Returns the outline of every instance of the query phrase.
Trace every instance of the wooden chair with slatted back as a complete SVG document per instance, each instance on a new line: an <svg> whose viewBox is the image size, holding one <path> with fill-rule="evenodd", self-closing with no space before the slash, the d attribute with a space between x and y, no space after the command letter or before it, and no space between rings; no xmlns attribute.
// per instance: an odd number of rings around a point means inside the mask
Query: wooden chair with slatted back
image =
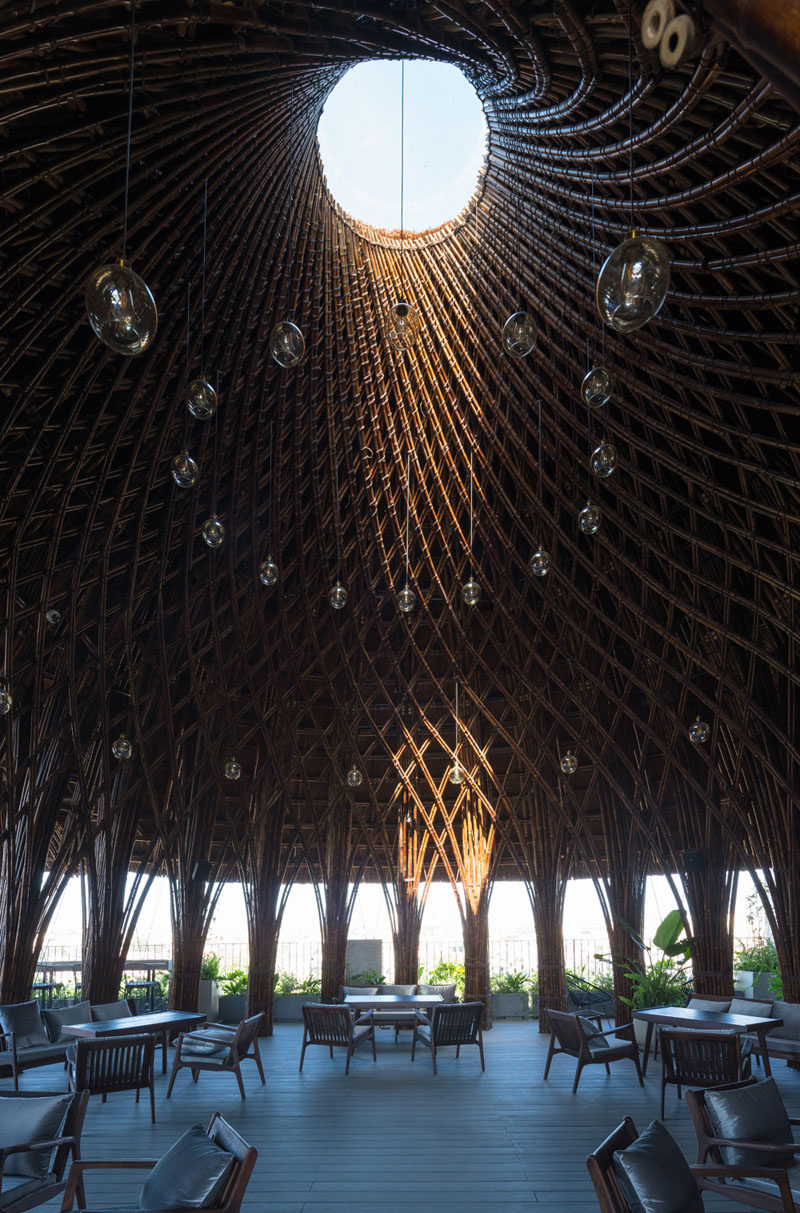
<svg viewBox="0 0 800 1213"><path fill-rule="evenodd" d="M139 1034L129 1036L103 1037L92 1039L77 1039L67 1050L69 1087L73 1091L88 1091L92 1094L101 1094L104 1104L109 1094L124 1091L135 1090L138 1104L141 1089L149 1090L152 1123L155 1123L154 1074L155 1037L149 1035Z"/></svg>

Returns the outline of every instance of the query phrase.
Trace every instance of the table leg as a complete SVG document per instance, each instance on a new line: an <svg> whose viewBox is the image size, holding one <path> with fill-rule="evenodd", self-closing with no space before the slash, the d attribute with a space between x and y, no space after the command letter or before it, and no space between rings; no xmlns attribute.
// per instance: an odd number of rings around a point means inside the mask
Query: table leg
<svg viewBox="0 0 800 1213"><path fill-rule="evenodd" d="M642 1075L646 1077L647 1068L654 1025L652 1021L648 1021L646 1031L645 1043L642 1062Z"/></svg>
<svg viewBox="0 0 800 1213"><path fill-rule="evenodd" d="M165 1027L162 1033L162 1075L165 1075L167 1071L167 1058L168 1036L168 1029Z"/></svg>
<svg viewBox="0 0 800 1213"><path fill-rule="evenodd" d="M766 1034L766 1028L759 1028L756 1033L758 1038L761 1055L764 1068L765 1077L771 1077L771 1069L769 1056L767 1051Z"/></svg>

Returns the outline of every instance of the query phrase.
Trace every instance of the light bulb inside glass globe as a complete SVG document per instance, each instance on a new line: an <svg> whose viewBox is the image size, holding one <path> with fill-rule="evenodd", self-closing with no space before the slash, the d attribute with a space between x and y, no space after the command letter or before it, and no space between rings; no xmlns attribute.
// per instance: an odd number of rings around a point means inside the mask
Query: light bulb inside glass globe
<svg viewBox="0 0 800 1213"><path fill-rule="evenodd" d="M550 553L541 548L537 548L531 557L530 562L530 567L533 574L538 577L544 577L548 572L550 567L551 559Z"/></svg>
<svg viewBox="0 0 800 1213"><path fill-rule="evenodd" d="M596 287L596 306L601 317L617 331L625 333L641 328L659 312L668 291L670 282L670 262L665 245L660 241L631 232L631 236L620 244L609 256L601 268Z"/></svg>
<svg viewBox="0 0 800 1213"><path fill-rule="evenodd" d="M536 346L536 329L533 317L529 312L521 311L513 314L506 320L502 332L502 342L505 352L519 359L528 356Z"/></svg>
<svg viewBox="0 0 800 1213"><path fill-rule="evenodd" d="M305 349L305 342L304 337L299 327L291 321L279 321L273 328L270 335L270 352L275 362L284 369L292 368L300 363L304 355Z"/></svg>
<svg viewBox="0 0 800 1213"><path fill-rule="evenodd" d="M6 686L0 686L0 714L5 715L9 713L13 705L13 699Z"/></svg>
<svg viewBox="0 0 800 1213"><path fill-rule="evenodd" d="M580 512L578 518L578 524L581 531L585 534L593 534L598 530L601 520L601 512L598 506L594 505L591 501L588 501Z"/></svg>
<svg viewBox="0 0 800 1213"><path fill-rule="evenodd" d="M710 733L710 726L698 716L689 729L689 736L691 741L696 744L706 744Z"/></svg>
<svg viewBox="0 0 800 1213"><path fill-rule="evenodd" d="M210 548L215 549L220 547L224 543L225 537L225 528L223 523L216 515L212 515L203 525L202 530L202 537L204 541Z"/></svg>
<svg viewBox="0 0 800 1213"><path fill-rule="evenodd" d="M349 787L356 788L362 784L363 780L363 775L359 768L354 763L347 773L347 782Z"/></svg>
<svg viewBox="0 0 800 1213"><path fill-rule="evenodd" d="M51 608L46 611L46 620L49 625L55 627L60 623L61 617L61 612L54 608Z"/></svg>
<svg viewBox="0 0 800 1213"><path fill-rule="evenodd" d="M334 610L340 610L344 608L347 602L347 590L338 580L329 592L329 601Z"/></svg>
<svg viewBox="0 0 800 1213"><path fill-rule="evenodd" d="M157 308L149 288L124 260L99 266L90 274L85 287L85 304L88 318L95 335L112 350L127 356L133 356L144 352L151 344L157 329Z"/></svg>
<svg viewBox="0 0 800 1213"><path fill-rule="evenodd" d="M190 414L199 420L211 419L216 411L218 402L216 390L206 381L201 379L195 379L189 383L187 391L187 407Z"/></svg>
<svg viewBox="0 0 800 1213"><path fill-rule="evenodd" d="M224 774L226 778L231 781L236 781L240 779L242 772L241 766L235 756L231 755L227 759L224 766Z"/></svg>
<svg viewBox="0 0 800 1213"><path fill-rule="evenodd" d="M584 377L581 387L582 400L590 407L597 408L604 406L610 398L614 389L614 380L609 370L602 365L591 369Z"/></svg>
<svg viewBox="0 0 800 1213"><path fill-rule="evenodd" d="M614 471L616 464L616 450L611 443L604 441L592 452L590 463L591 471L597 476L602 479L608 478Z"/></svg>
<svg viewBox="0 0 800 1213"><path fill-rule="evenodd" d="M567 775L571 775L575 773L578 764L575 755L569 750L562 756L560 765L562 772Z"/></svg>
<svg viewBox="0 0 800 1213"><path fill-rule="evenodd" d="M416 309L406 301L398 301L390 307L387 316L387 339L392 348L401 351L408 349L415 342L419 323L419 315Z"/></svg>
<svg viewBox="0 0 800 1213"><path fill-rule="evenodd" d="M112 754L119 760L126 761L132 757L133 747L131 742L123 732L112 744Z"/></svg>
<svg viewBox="0 0 800 1213"><path fill-rule="evenodd" d="M457 761L455 762L449 773L449 782L454 785L459 785L463 782L464 776L463 770Z"/></svg>
<svg viewBox="0 0 800 1213"><path fill-rule="evenodd" d="M196 483L198 475L198 466L187 450L183 450L173 458L170 466L173 479L178 486L186 488L191 487Z"/></svg>
<svg viewBox="0 0 800 1213"><path fill-rule="evenodd" d="M471 577L462 587L462 598L466 605L473 606L477 604L481 595L480 585Z"/></svg>
<svg viewBox="0 0 800 1213"><path fill-rule="evenodd" d="M259 576L260 580L264 586L271 587L278 581L279 575L279 570L277 565L270 557L260 563L259 568Z"/></svg>
<svg viewBox="0 0 800 1213"><path fill-rule="evenodd" d="M406 584L403 589L398 594L398 606L400 611L404 613L409 613L414 609L416 601L416 597L413 591Z"/></svg>

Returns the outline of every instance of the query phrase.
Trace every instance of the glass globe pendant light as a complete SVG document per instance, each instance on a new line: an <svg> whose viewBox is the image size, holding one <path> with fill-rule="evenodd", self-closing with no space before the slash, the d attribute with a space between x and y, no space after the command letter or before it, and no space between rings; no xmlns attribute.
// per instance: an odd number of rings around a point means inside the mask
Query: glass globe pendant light
<svg viewBox="0 0 800 1213"><path fill-rule="evenodd" d="M398 594L398 607L402 613L407 614L413 611L416 601L416 596L409 586L409 538L410 516L410 452L407 459L406 496L405 564L405 583L403 588Z"/></svg>
<svg viewBox="0 0 800 1213"><path fill-rule="evenodd" d="M207 420L214 416L218 402L216 390L204 379L194 379L187 386L187 407L190 414L197 420Z"/></svg>
<svg viewBox="0 0 800 1213"><path fill-rule="evenodd" d="M708 740L710 733L710 726L699 715L690 727L689 732L689 738L695 744L705 744Z"/></svg>
<svg viewBox="0 0 800 1213"><path fill-rule="evenodd" d="M573 775L577 769L578 764L574 753L568 749L561 758L560 765L562 772L569 776Z"/></svg>
<svg viewBox="0 0 800 1213"><path fill-rule="evenodd" d="M11 694L6 685L0 683L0 715L6 715L10 713L13 705L13 699Z"/></svg>
<svg viewBox="0 0 800 1213"><path fill-rule="evenodd" d="M262 584L268 588L276 584L279 578L279 569L271 554L272 542L272 505L273 483L272 469L273 439L273 423L270 421L269 438L269 465L268 516L268 539L269 547L267 557L259 564L259 578Z"/></svg>
<svg viewBox="0 0 800 1213"><path fill-rule="evenodd" d="M602 319L618 332L623 333L634 331L642 327L658 314L668 291L670 282L670 264L666 248L662 242L650 237L642 237L635 230L611 253L601 268L596 287L596 305Z"/></svg>
<svg viewBox="0 0 800 1213"><path fill-rule="evenodd" d="M119 761L127 761L131 759L134 747L123 731L115 740L112 744L112 753Z"/></svg>
<svg viewBox="0 0 800 1213"><path fill-rule="evenodd" d="M347 591L338 579L329 592L329 601L334 610L341 610L346 606L347 600Z"/></svg>
<svg viewBox="0 0 800 1213"><path fill-rule="evenodd" d="M305 340L302 332L296 324L288 319L276 323L273 327L270 335L269 344L270 352L274 360L281 368L288 369L295 367L302 361L305 351Z"/></svg>
<svg viewBox="0 0 800 1213"><path fill-rule="evenodd" d="M581 392L583 401L591 408L599 408L607 404L610 399L614 389L614 380L609 370L601 364L589 370L582 381Z"/></svg>
<svg viewBox="0 0 800 1213"><path fill-rule="evenodd" d="M171 472L173 480L179 487L190 488L196 483L198 475L198 465L185 448L171 460Z"/></svg>
<svg viewBox="0 0 800 1213"><path fill-rule="evenodd" d="M604 439L601 443L592 453L590 460L590 469L598 478L605 479L613 474L616 464L616 452L615 447Z"/></svg>
<svg viewBox="0 0 800 1213"><path fill-rule="evenodd" d="M580 512L578 518L578 525L582 533L591 535L596 533L599 528L601 520L601 512L598 506L587 500L586 504Z"/></svg>
<svg viewBox="0 0 800 1213"><path fill-rule="evenodd" d="M502 334L502 344L505 352L518 359L526 357L534 350L536 343L536 326L532 314L526 311L518 311L509 316L503 327Z"/></svg>
<svg viewBox="0 0 800 1213"><path fill-rule="evenodd" d="M203 524L201 533L204 541L210 548L217 549L221 547L225 540L225 526L215 513Z"/></svg>
<svg viewBox="0 0 800 1213"><path fill-rule="evenodd" d="M420 318L417 309L405 299L404 253L404 123L405 101L405 63L401 59L400 149L400 224L399 228L400 248L400 298L389 307L386 314L386 334L388 345L401 353L413 347L417 337Z"/></svg>
<svg viewBox="0 0 800 1213"><path fill-rule="evenodd" d="M363 775L361 771L355 763L353 764L347 773L347 783L350 788L354 789L360 787L363 781Z"/></svg>
<svg viewBox="0 0 800 1213"><path fill-rule="evenodd" d="M61 618L61 614L59 610L55 608L51 608L47 610L45 615L47 623L52 627L56 627L60 622Z"/></svg>
<svg viewBox="0 0 800 1213"><path fill-rule="evenodd" d="M126 356L135 356L145 351L151 344L156 333L158 317L156 305L152 294L143 279L132 270L126 259L127 251L128 204L131 150L135 40L135 5L131 6L131 28L128 121L123 217L122 257L113 262L102 264L94 269L87 280L84 293L87 316L93 332L110 349Z"/></svg>
<svg viewBox="0 0 800 1213"><path fill-rule="evenodd" d="M455 681L455 710L454 714L455 730L455 738L454 761L448 777L450 783L457 786L463 782L464 777L464 773L459 761L459 725L458 702L458 680Z"/></svg>
<svg viewBox="0 0 800 1213"><path fill-rule="evenodd" d="M277 564L271 558L267 558L259 564L259 578L262 584L268 588L276 584L279 578L279 572Z"/></svg>
<svg viewBox="0 0 800 1213"><path fill-rule="evenodd" d="M470 607L476 605L480 599L481 593L480 585L475 581L472 560L474 512L473 507L474 478L473 471L473 456L471 452L470 459L470 523L469 540L470 574L469 578L462 588L462 597L465 604Z"/></svg>
<svg viewBox="0 0 800 1213"><path fill-rule="evenodd" d="M230 781L237 781L241 778L242 770L240 763L234 755L230 755L226 760L224 766L224 777Z"/></svg>

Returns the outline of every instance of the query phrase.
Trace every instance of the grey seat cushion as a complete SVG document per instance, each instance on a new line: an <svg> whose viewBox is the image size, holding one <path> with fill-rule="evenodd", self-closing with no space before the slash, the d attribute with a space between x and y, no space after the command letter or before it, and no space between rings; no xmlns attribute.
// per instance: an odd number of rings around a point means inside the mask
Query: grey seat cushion
<svg viewBox="0 0 800 1213"><path fill-rule="evenodd" d="M418 1023L415 1030L417 1036L423 1039L425 1042L430 1043L431 1035L431 1029L429 1025Z"/></svg>
<svg viewBox="0 0 800 1213"><path fill-rule="evenodd" d="M418 985L417 990L420 995L432 995L439 994L444 1003L453 1003L456 999L456 986L454 982L453 984L422 984Z"/></svg>
<svg viewBox="0 0 800 1213"><path fill-rule="evenodd" d="M579 1016L579 1023L589 1049L592 1054L608 1051L610 1046L605 1037L599 1035L599 1031L596 1025L587 1019Z"/></svg>
<svg viewBox="0 0 800 1213"><path fill-rule="evenodd" d="M765 1040L768 1052L774 1052L793 1056L800 1056L800 1041L778 1036L774 1033L766 1034ZM759 1042L757 1036L749 1034L746 1038L752 1045L758 1047Z"/></svg>
<svg viewBox="0 0 800 1213"><path fill-rule="evenodd" d="M716 1134L720 1137L775 1145L792 1142L792 1130L786 1110L774 1079L768 1078L755 1084L733 1090L707 1090L705 1097L706 1106ZM725 1162L734 1165L782 1168L794 1162L794 1153L766 1153L758 1150L729 1147L721 1147Z"/></svg>
<svg viewBox="0 0 800 1213"><path fill-rule="evenodd" d="M127 1000L119 1000L119 1001L107 1004L101 1004L91 1007L91 1021L96 1022L106 1021L121 1018L130 1017L132 1013Z"/></svg>
<svg viewBox="0 0 800 1213"><path fill-rule="evenodd" d="M72 1094L33 1096L2 1092L0 1096L0 1146L23 1145L29 1143L53 1140L59 1136L64 1124L68 1110L73 1098ZM5 1175L40 1179L47 1175L51 1168L53 1149L12 1155L7 1158L4 1168Z"/></svg>
<svg viewBox="0 0 800 1213"><path fill-rule="evenodd" d="M687 1002L687 1008L695 1010L723 1013L728 1011L730 1003L723 1001L717 1001L694 996Z"/></svg>
<svg viewBox="0 0 800 1213"><path fill-rule="evenodd" d="M199 1036L185 1036L181 1045L181 1059L196 1057L198 1061L207 1062L222 1063L228 1059L231 1052L230 1045L211 1036L207 1039Z"/></svg>
<svg viewBox="0 0 800 1213"><path fill-rule="evenodd" d="M0 1027L5 1032L14 1032L16 1039L17 1048L25 1048L37 1045L46 1045L50 1043L44 1028L37 1003L31 1000L30 1002L0 1006Z"/></svg>
<svg viewBox="0 0 800 1213"><path fill-rule="evenodd" d="M366 987L344 986L343 989L343 996L372 996L378 994L378 986Z"/></svg>
<svg viewBox="0 0 800 1213"><path fill-rule="evenodd" d="M417 985L388 984L378 986L378 993L381 995L411 996L417 993Z"/></svg>
<svg viewBox="0 0 800 1213"><path fill-rule="evenodd" d="M360 1026L356 1025L353 1029L353 1041L359 1041L364 1037L370 1033L370 1025Z"/></svg>
<svg viewBox="0 0 800 1213"><path fill-rule="evenodd" d="M755 1017L770 1017L772 1014L772 1002L740 998L733 998L730 1003L729 1010L731 1014L747 1015Z"/></svg>
<svg viewBox="0 0 800 1213"><path fill-rule="evenodd" d="M198 1124L191 1127L164 1155L149 1174L140 1194L139 1205L140 1210L178 1210L213 1207L224 1187L234 1163L234 1156L209 1139L202 1126Z"/></svg>
<svg viewBox="0 0 800 1213"><path fill-rule="evenodd" d="M45 1187L57 1183L56 1176L49 1171L44 1177L34 1179L18 1176L4 1175L0 1195L0 1211L11 1213L21 1205L26 1198Z"/></svg>
<svg viewBox="0 0 800 1213"><path fill-rule="evenodd" d="M62 1030L64 1025L87 1023L92 1021L90 1002L86 1001L65 1007L41 1012L45 1027L50 1039L53 1043L71 1039L64 1036Z"/></svg>
<svg viewBox="0 0 800 1213"><path fill-rule="evenodd" d="M698 1186L686 1160L674 1139L659 1121L653 1121L632 1145L624 1150L614 1152L614 1169L621 1187L633 1213L703 1213L703 1206Z"/></svg>
<svg viewBox="0 0 800 1213"><path fill-rule="evenodd" d="M48 1042L42 1045L38 1045L27 1048L17 1048L18 1062L23 1066L28 1065L41 1064L49 1061L56 1062L65 1059L67 1045L66 1040L62 1043L55 1044ZM4 1055L0 1054L0 1060Z"/></svg>
<svg viewBox="0 0 800 1213"><path fill-rule="evenodd" d="M773 1004L772 1016L784 1020L782 1027L771 1029L770 1035L782 1039L790 1039L800 1041L800 1004L796 1004L777 1000Z"/></svg>

